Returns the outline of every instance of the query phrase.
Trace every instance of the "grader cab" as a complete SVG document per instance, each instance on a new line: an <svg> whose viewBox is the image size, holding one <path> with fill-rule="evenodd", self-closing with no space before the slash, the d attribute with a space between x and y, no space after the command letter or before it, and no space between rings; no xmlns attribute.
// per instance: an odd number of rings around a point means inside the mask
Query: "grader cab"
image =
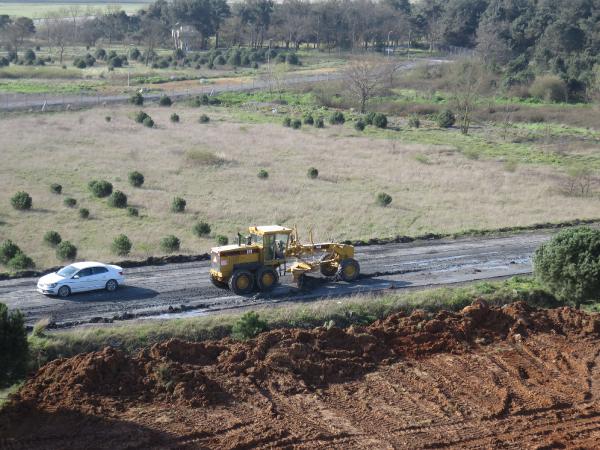
<svg viewBox="0 0 600 450"><path fill-rule="evenodd" d="M221 288L227 288L239 295L246 295L256 290L264 292L271 290L278 282L280 274L287 272L292 274L294 282L301 288L305 285L307 273L319 271L325 276L349 282L356 280L360 274L360 265L354 258L354 246L335 243L314 243L311 235L309 243L304 244L299 242L297 231L282 226L272 225L270 226L254 226L249 228L249 235L245 236L238 234L238 244L211 248L211 260L210 277L213 284Z"/></svg>

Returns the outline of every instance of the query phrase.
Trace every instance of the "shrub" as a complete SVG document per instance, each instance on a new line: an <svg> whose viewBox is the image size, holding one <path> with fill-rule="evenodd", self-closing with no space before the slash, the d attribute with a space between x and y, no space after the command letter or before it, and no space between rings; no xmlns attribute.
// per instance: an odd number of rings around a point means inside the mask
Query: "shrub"
<svg viewBox="0 0 600 450"><path fill-rule="evenodd" d="M88 219L90 214L90 211L86 208L80 208L79 210L79 214L80 218L84 219Z"/></svg>
<svg viewBox="0 0 600 450"><path fill-rule="evenodd" d="M77 248L73 244L68 241L62 241L56 248L56 255L59 260L64 261L74 260L77 255Z"/></svg>
<svg viewBox="0 0 600 450"><path fill-rule="evenodd" d="M259 179L267 179L269 176L269 172L264 169L260 169L257 175Z"/></svg>
<svg viewBox="0 0 600 450"><path fill-rule="evenodd" d="M128 200L126 194L121 191L117 190L112 193L108 199L108 202L109 206L117 208L126 208L127 206L127 202Z"/></svg>
<svg viewBox="0 0 600 450"><path fill-rule="evenodd" d="M216 65L225 65L226 63L226 61L223 55L220 55L215 58L214 63Z"/></svg>
<svg viewBox="0 0 600 450"><path fill-rule="evenodd" d="M110 123L112 119L111 116L105 116L105 121L108 123Z"/></svg>
<svg viewBox="0 0 600 450"><path fill-rule="evenodd" d="M149 128L153 128L155 124L151 117L147 116L143 121L143 125Z"/></svg>
<svg viewBox="0 0 600 450"><path fill-rule="evenodd" d="M95 56L97 59L104 60L106 59L107 55L106 51L102 48L98 48L95 53Z"/></svg>
<svg viewBox="0 0 600 450"><path fill-rule="evenodd" d="M207 123L211 120L210 119L206 114L202 114L199 118L199 123Z"/></svg>
<svg viewBox="0 0 600 450"><path fill-rule="evenodd" d="M222 246L224 245L228 245L229 240L228 240L227 236L222 235L218 235L217 234L216 239L217 244Z"/></svg>
<svg viewBox="0 0 600 450"><path fill-rule="evenodd" d="M290 53L286 56L285 60L287 64L294 65L299 65L300 63L298 56L294 53Z"/></svg>
<svg viewBox="0 0 600 450"><path fill-rule="evenodd" d="M171 211L175 213L182 213L185 211L186 205L186 200L180 197L176 197L172 199L171 207Z"/></svg>
<svg viewBox="0 0 600 450"><path fill-rule="evenodd" d="M130 103L137 106L142 106L144 103L144 99L143 95L139 92L137 92L130 97Z"/></svg>
<svg viewBox="0 0 600 450"><path fill-rule="evenodd" d="M136 48L135 48L131 50L129 54L130 59L134 60L138 60L141 56L141 52Z"/></svg>
<svg viewBox="0 0 600 450"><path fill-rule="evenodd" d="M211 228L209 224L205 222L199 222L194 225L192 230L195 235L199 237L202 237L207 235L211 233Z"/></svg>
<svg viewBox="0 0 600 450"><path fill-rule="evenodd" d="M376 113L372 112L369 112L365 117L365 123L368 125L372 125L374 124L374 120Z"/></svg>
<svg viewBox="0 0 600 450"><path fill-rule="evenodd" d="M78 57L76 57L73 61L73 65L77 68L81 69L85 69L87 66L85 62L82 58Z"/></svg>
<svg viewBox="0 0 600 450"><path fill-rule="evenodd" d="M32 198L28 193L23 191L18 191L11 199L11 204L14 209L21 210L27 210L31 209L32 205Z"/></svg>
<svg viewBox="0 0 600 450"><path fill-rule="evenodd" d="M57 246L62 240L62 239L59 233L55 231L49 231L47 232L46 232L43 238L44 242L49 245L53 247Z"/></svg>
<svg viewBox="0 0 600 450"><path fill-rule="evenodd" d="M10 63L8 59L4 57L0 57L0 68L3 67L8 66Z"/></svg>
<svg viewBox="0 0 600 450"><path fill-rule="evenodd" d="M319 117L315 120L314 125L317 128L324 128L324 121L323 117Z"/></svg>
<svg viewBox="0 0 600 450"><path fill-rule="evenodd" d="M21 252L20 248L10 240L4 240L0 246L0 263L5 264L10 260L17 254Z"/></svg>
<svg viewBox="0 0 600 450"><path fill-rule="evenodd" d="M64 207L65 206L70 208L74 208L77 204L77 200L71 197L68 197L63 200Z"/></svg>
<svg viewBox="0 0 600 450"><path fill-rule="evenodd" d="M314 125L314 119L311 113L307 113L304 117L303 119L303 123L307 125Z"/></svg>
<svg viewBox="0 0 600 450"><path fill-rule="evenodd" d="M446 109L439 113L436 118L437 125L441 128L449 128L453 126L455 122L455 117L454 113L450 110Z"/></svg>
<svg viewBox="0 0 600 450"><path fill-rule="evenodd" d="M14 271L18 271L30 269L36 267L32 259L23 253L19 252L12 258L8 261L7 266L10 269Z"/></svg>
<svg viewBox="0 0 600 450"><path fill-rule="evenodd" d="M266 321L261 319L257 313L253 311L249 311L240 317L233 326L232 331L232 338L240 340L245 340L253 338L263 332L268 330L268 325Z"/></svg>
<svg viewBox="0 0 600 450"><path fill-rule="evenodd" d="M365 127L365 122L364 124L363 120L360 119L355 122L354 127L357 131L364 131Z"/></svg>
<svg viewBox="0 0 600 450"><path fill-rule="evenodd" d="M105 180L93 180L88 183L88 187L91 192L95 197L102 198L109 196L113 191L113 187L111 183Z"/></svg>
<svg viewBox="0 0 600 450"><path fill-rule="evenodd" d="M140 187L143 185L145 180L143 174L137 171L133 171L128 174L128 179L130 184L134 187Z"/></svg>
<svg viewBox="0 0 600 450"><path fill-rule="evenodd" d="M413 114L409 117L408 122L409 127L417 129L420 128L420 120L418 116Z"/></svg>
<svg viewBox="0 0 600 450"><path fill-rule="evenodd" d="M35 62L36 56L35 52L31 49L27 49L24 54L24 60L28 63L33 63L34 60Z"/></svg>
<svg viewBox="0 0 600 450"><path fill-rule="evenodd" d="M118 256L128 256L132 247L132 244L129 238L125 234L121 234L114 238L111 248L112 252Z"/></svg>
<svg viewBox="0 0 600 450"><path fill-rule="evenodd" d="M338 111L331 113L329 120L330 124L335 125L340 125L345 123L345 117L343 113L339 111Z"/></svg>
<svg viewBox="0 0 600 450"><path fill-rule="evenodd" d="M567 101L568 95L567 86L563 80L559 77L554 75L547 75L536 78L529 90L530 94L538 99L550 102L563 102Z"/></svg>
<svg viewBox="0 0 600 450"><path fill-rule="evenodd" d="M171 235L164 237L160 242L160 247L162 251L169 253L177 251L179 251L180 247L180 241L177 237L173 235Z"/></svg>
<svg viewBox="0 0 600 450"><path fill-rule="evenodd" d="M143 111L140 111L135 114L134 119L137 123L143 123L145 119L149 117L148 114Z"/></svg>
<svg viewBox="0 0 600 450"><path fill-rule="evenodd" d="M315 167L311 167L308 169L307 176L311 179L315 179L317 178L319 173L317 169Z"/></svg>
<svg viewBox="0 0 600 450"><path fill-rule="evenodd" d="M8 386L25 377L27 371L28 359L28 347L27 332L25 326L24 318L20 311L9 311L5 304L0 303L0 336L0 388Z"/></svg>
<svg viewBox="0 0 600 450"><path fill-rule="evenodd" d="M379 206L386 207L392 202L392 197L388 194L384 192L381 192L377 194L376 198L376 202Z"/></svg>
<svg viewBox="0 0 600 450"><path fill-rule="evenodd" d="M180 122L180 116L178 114L174 113L170 116L170 121L174 123L176 123Z"/></svg>
<svg viewBox="0 0 600 450"><path fill-rule="evenodd" d="M162 95L159 100L159 104L160 106L169 107L172 105L172 101L171 98L165 95Z"/></svg>
<svg viewBox="0 0 600 450"><path fill-rule="evenodd" d="M291 127L292 119L289 117L285 117L283 120L283 126L286 127Z"/></svg>
<svg viewBox="0 0 600 450"><path fill-rule="evenodd" d="M137 217L139 216L139 212L137 208L132 207L128 207L127 210L128 215L133 217Z"/></svg>
<svg viewBox="0 0 600 450"><path fill-rule="evenodd" d="M291 127L294 129L300 129L302 125L302 124L301 120L297 119L293 119L291 123Z"/></svg>
<svg viewBox="0 0 600 450"><path fill-rule="evenodd" d="M373 118L373 125L379 128L385 129L386 128L388 124L388 120L386 115L382 113L376 113L374 117Z"/></svg>
<svg viewBox="0 0 600 450"><path fill-rule="evenodd" d="M600 244L600 231L586 227L562 230L548 242L544 243L536 250L533 260L535 276L558 300L574 303L577 308L584 302L598 299L600 295Z"/></svg>

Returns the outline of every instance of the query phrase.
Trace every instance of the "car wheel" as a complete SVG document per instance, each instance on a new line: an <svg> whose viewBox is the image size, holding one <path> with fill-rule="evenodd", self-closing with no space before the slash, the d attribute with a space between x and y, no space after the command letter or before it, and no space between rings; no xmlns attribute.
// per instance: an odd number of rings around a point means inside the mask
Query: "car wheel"
<svg viewBox="0 0 600 450"><path fill-rule="evenodd" d="M61 286L58 291L58 296L64 298L68 297L71 293L71 291L69 287L67 286Z"/></svg>
<svg viewBox="0 0 600 450"><path fill-rule="evenodd" d="M116 280L109 280L106 284L105 289L110 292L116 291L117 287L118 289L118 284Z"/></svg>

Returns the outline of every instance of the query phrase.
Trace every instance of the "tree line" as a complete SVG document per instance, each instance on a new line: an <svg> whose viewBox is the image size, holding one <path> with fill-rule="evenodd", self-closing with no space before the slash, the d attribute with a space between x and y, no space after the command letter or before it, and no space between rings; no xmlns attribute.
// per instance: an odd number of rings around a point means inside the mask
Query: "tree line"
<svg viewBox="0 0 600 450"><path fill-rule="evenodd" d="M29 19L0 16L0 35L4 47L18 51L25 39L34 35L58 47L68 44L82 44L92 48L100 39L111 45L116 42L132 42L151 50L159 46L185 46L184 50L239 46L299 48L305 46L330 51L337 49L353 51L409 46L433 50L439 46L455 46L475 49L489 67L505 70L505 84L512 85L531 82L536 73L550 72L561 76L573 91L594 85L600 45L600 0L421 0L417 2L406 0L283 0L280 4L270 0L246 0L230 3L225 0L158 0L132 16L113 6L101 11L74 6L47 16L35 24Z"/></svg>

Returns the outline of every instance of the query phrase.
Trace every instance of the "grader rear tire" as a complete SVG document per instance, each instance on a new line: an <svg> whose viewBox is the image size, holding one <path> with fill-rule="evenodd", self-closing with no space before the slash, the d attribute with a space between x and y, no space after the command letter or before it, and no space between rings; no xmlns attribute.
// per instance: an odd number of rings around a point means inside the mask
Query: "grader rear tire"
<svg viewBox="0 0 600 450"><path fill-rule="evenodd" d="M232 275L228 283L229 287L231 291L238 295L245 295L249 294L253 291L254 287L254 278L253 274L249 271L245 270L236 270Z"/></svg>
<svg viewBox="0 0 600 450"><path fill-rule="evenodd" d="M274 286L278 283L279 277L276 271L273 268L267 267L259 270L256 275L256 282L258 289L262 292L267 292L273 289Z"/></svg>
<svg viewBox="0 0 600 450"><path fill-rule="evenodd" d="M360 272L360 265L354 258L348 258L341 261L337 274L338 278L346 282L352 282L359 278Z"/></svg>

